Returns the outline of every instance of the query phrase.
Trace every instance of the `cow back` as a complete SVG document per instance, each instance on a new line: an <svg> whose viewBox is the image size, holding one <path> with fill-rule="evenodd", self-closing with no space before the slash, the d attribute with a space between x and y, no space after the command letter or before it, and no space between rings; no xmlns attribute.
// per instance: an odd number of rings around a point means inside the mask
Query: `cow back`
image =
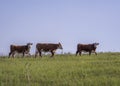
<svg viewBox="0 0 120 86"><path fill-rule="evenodd" d="M21 46L11 45L10 47L10 51L15 52L15 51L19 53L26 52L24 51L28 51L29 47L26 45Z"/></svg>
<svg viewBox="0 0 120 86"><path fill-rule="evenodd" d="M93 44L78 44L77 49L80 50L87 51L91 51L96 49Z"/></svg>
<svg viewBox="0 0 120 86"><path fill-rule="evenodd" d="M36 47L40 52L41 50L47 52L47 51L51 51L55 50L60 46L57 44L53 44L47 43L49 44L45 43L38 43L36 46Z"/></svg>

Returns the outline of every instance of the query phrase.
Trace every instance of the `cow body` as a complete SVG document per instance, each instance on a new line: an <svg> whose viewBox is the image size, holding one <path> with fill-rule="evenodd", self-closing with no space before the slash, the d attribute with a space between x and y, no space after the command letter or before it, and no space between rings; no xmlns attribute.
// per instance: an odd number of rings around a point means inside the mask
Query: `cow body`
<svg viewBox="0 0 120 86"><path fill-rule="evenodd" d="M88 52L89 52L89 55L91 55L92 51L97 55L96 50L98 44L99 46L99 43L95 43L91 44L78 44L77 47L76 55L77 57L78 52L80 56L83 51Z"/></svg>
<svg viewBox="0 0 120 86"><path fill-rule="evenodd" d="M63 49L61 44L60 43L56 44L48 43L37 43L36 45L36 49L35 58L39 52L40 57L41 56L42 57L41 53L44 52L51 52L52 55L50 56L53 57L56 50L59 49Z"/></svg>
<svg viewBox="0 0 120 86"><path fill-rule="evenodd" d="M30 53L30 50L32 43L27 43L27 45L10 45L10 49L9 58L12 54L12 57L14 57L15 53L22 53L23 54L23 58L25 54L29 54L30 55L29 51Z"/></svg>

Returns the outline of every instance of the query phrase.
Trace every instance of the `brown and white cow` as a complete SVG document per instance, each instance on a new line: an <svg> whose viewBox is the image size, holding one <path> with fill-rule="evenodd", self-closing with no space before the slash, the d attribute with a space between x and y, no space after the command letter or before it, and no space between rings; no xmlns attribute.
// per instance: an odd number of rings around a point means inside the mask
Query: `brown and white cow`
<svg viewBox="0 0 120 86"><path fill-rule="evenodd" d="M77 47L76 55L77 57L78 52L81 57L81 52L86 51L84 52L89 52L89 54L90 56L93 51L97 56L96 49L98 44L99 46L99 43L95 43L91 44L78 44Z"/></svg>
<svg viewBox="0 0 120 86"><path fill-rule="evenodd" d="M23 58L25 54L29 54L30 56L30 50L32 43L28 43L25 45L10 45L10 49L9 58L12 54L12 57L14 57L15 53L22 53L23 54Z"/></svg>
<svg viewBox="0 0 120 86"><path fill-rule="evenodd" d="M56 44L50 43L37 43L36 45L36 49L35 58L39 52L39 56L43 57L42 56L41 54L43 53L41 52L51 52L52 55L50 56L53 57L56 50L59 49L63 49L61 43Z"/></svg>

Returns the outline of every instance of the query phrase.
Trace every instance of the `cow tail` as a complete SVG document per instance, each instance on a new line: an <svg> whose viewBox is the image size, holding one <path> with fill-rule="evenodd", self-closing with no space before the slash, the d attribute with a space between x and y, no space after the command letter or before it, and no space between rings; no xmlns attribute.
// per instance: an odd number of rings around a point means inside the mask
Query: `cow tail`
<svg viewBox="0 0 120 86"><path fill-rule="evenodd" d="M10 53L12 50L13 45L10 45Z"/></svg>
<svg viewBox="0 0 120 86"><path fill-rule="evenodd" d="M37 54L38 52L38 48L36 47L35 53Z"/></svg>
<svg viewBox="0 0 120 86"><path fill-rule="evenodd" d="M39 52L39 45L37 43L36 46L35 54L36 56Z"/></svg>
<svg viewBox="0 0 120 86"><path fill-rule="evenodd" d="M79 44L77 44L77 50L79 50Z"/></svg>
<svg viewBox="0 0 120 86"><path fill-rule="evenodd" d="M36 44L35 56L36 59L38 52L38 48Z"/></svg>

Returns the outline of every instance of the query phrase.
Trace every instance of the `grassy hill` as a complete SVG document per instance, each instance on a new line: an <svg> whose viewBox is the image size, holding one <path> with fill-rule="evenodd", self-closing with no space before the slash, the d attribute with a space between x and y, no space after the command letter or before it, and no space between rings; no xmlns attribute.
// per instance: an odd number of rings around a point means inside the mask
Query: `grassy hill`
<svg viewBox="0 0 120 86"><path fill-rule="evenodd" d="M96 56L94 54L90 56L88 55L77 56L73 55L55 55L55 57L53 58L48 57L50 56L43 56L42 58L38 57L37 58L31 57L23 57L25 58L19 57L12 58L4 57L0 58L0 86L120 86L120 53L101 53Z"/></svg>

